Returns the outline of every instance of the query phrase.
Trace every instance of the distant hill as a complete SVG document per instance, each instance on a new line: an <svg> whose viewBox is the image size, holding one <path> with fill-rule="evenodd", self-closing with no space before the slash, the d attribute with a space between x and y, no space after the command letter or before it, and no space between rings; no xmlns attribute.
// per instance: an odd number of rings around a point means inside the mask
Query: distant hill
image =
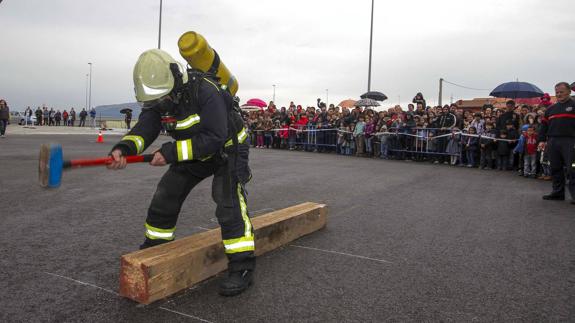
<svg viewBox="0 0 575 323"><path fill-rule="evenodd" d="M95 107L97 113L97 117L100 117L110 119L123 119L124 115L120 113L120 109L129 108L133 110L132 113L134 119L137 119L141 111L141 108L137 102L129 102L131 103L126 103L107 105L102 105Z"/></svg>

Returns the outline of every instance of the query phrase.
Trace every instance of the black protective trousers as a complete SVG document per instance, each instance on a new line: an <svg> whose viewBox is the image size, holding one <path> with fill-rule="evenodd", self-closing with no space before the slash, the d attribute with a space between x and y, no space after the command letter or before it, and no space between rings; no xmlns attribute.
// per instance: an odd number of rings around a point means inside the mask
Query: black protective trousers
<svg viewBox="0 0 575 323"><path fill-rule="evenodd" d="M253 270L255 266L253 231L247 208L246 195L244 187L230 170L228 165L233 163L231 156L228 161L221 161L213 160L203 162L183 163L173 163L163 176L159 183L149 208L146 223L146 240L143 247L152 246L173 240L177 220L183 203L192 189L203 180L214 174L212 185L212 197L216 205L216 216L221 228L223 242L229 262L228 267L229 271Z"/></svg>
<svg viewBox="0 0 575 323"><path fill-rule="evenodd" d="M572 165L575 161L575 137L549 137L548 142L548 156L550 163L550 168L552 179L553 190L552 194L561 195L565 195L566 177L569 181L568 187L572 199L575 200L575 174Z"/></svg>

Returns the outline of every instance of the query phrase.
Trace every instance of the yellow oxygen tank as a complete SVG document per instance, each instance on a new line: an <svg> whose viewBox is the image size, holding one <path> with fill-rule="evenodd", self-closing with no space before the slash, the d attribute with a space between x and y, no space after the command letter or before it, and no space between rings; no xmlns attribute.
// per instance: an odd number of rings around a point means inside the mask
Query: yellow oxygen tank
<svg viewBox="0 0 575 323"><path fill-rule="evenodd" d="M219 79L220 86L225 89L228 89L233 96L237 93L239 85L236 79L220 59L218 54L213 50L203 36L193 31L190 31L183 34L178 41L178 45L180 53L185 60L194 68L206 72L213 72Z"/></svg>

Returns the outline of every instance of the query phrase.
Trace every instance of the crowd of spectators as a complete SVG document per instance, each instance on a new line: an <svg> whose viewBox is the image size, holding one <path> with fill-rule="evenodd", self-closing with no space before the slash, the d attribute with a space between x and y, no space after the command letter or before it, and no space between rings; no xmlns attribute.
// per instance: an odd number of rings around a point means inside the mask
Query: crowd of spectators
<svg viewBox="0 0 575 323"><path fill-rule="evenodd" d="M52 108L45 107L39 107L35 110L28 106L24 112L24 115L27 123L33 124L39 126L68 126L72 127L76 126L76 120L78 120L77 127L85 127L87 118L90 117L90 126L95 126L96 111L93 107L89 112L84 109L77 113L72 106L69 111L65 109L61 110ZM32 122L33 118L34 115L36 122Z"/></svg>
<svg viewBox="0 0 575 323"><path fill-rule="evenodd" d="M463 110L455 104L431 107L427 106L423 95L419 92L405 111L400 105L379 112L371 108L327 106L319 98L316 106L302 107L291 102L289 106L277 109L272 101L263 111L252 111L244 115L250 134L250 141L254 148L265 148L299 150L314 152L328 152L353 156L428 162L457 166L476 167L486 170L515 170L522 176L549 180L549 164L545 152L537 149L537 135L546 108L552 104L550 96L545 94L537 106L519 105L513 100L506 101L506 109L497 109L490 105L486 105L478 111Z"/></svg>

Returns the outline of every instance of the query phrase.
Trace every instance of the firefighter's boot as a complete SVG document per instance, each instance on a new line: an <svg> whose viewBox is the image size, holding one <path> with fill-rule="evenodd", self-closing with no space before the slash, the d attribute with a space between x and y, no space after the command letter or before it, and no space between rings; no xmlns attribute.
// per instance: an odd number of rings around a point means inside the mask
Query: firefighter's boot
<svg viewBox="0 0 575 323"><path fill-rule="evenodd" d="M220 283L219 290L219 294L223 296L234 296L239 294L246 290L253 282L253 270L243 270L237 271L229 272L227 277Z"/></svg>

